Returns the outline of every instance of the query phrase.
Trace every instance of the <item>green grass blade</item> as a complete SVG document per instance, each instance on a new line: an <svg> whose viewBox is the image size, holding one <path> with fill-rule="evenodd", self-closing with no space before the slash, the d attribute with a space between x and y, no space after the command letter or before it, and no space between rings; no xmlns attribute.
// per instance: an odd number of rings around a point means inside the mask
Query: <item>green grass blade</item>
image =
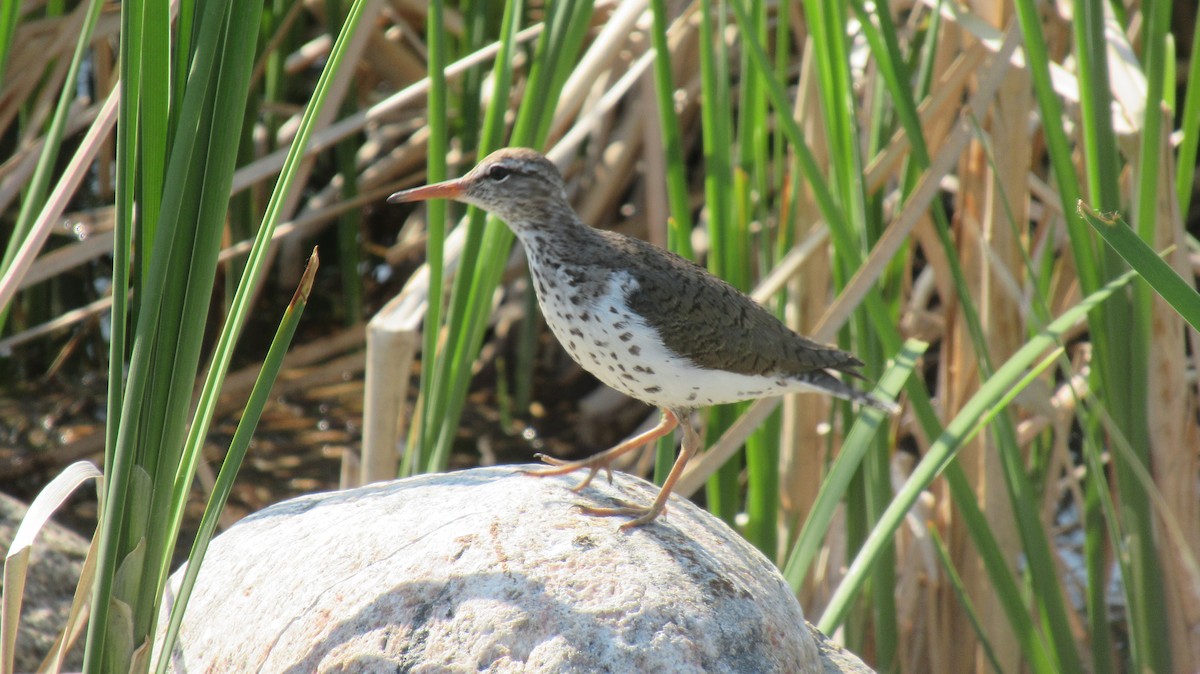
<svg viewBox="0 0 1200 674"><path fill-rule="evenodd" d="M427 17L428 43L428 75L430 86L427 101L427 119L430 132L426 165L426 179L429 184L447 179L447 93L444 72L446 56L442 1L436 0L429 5ZM432 391L437 362L436 357L438 336L442 328L444 261L444 247L446 232L447 204L442 200L432 200L426 206L427 231L426 260L429 276L427 309L423 324L421 369L421 391ZM420 421L422 429L437 428L440 410L426 403L421 409L423 417Z"/></svg>
<svg viewBox="0 0 1200 674"><path fill-rule="evenodd" d="M484 70L482 66L473 66L462 76L462 84L457 97L459 103L457 107L461 118L458 131L463 148L472 149L478 146L483 127L481 100ZM489 18L489 10L495 10L496 5L485 0L465 0L460 7L464 17L464 34L459 44L458 55L473 52L484 47L491 30L498 25ZM505 3L505 12L511 3Z"/></svg>
<svg viewBox="0 0 1200 674"><path fill-rule="evenodd" d="M1076 0L1074 7L1076 19L1072 24L1074 31L1080 95L1083 146L1087 161L1083 163L1087 174L1089 193L1102 203L1101 209L1110 210L1119 208L1118 174L1121 166L1112 123L1112 99L1106 50L1108 45L1104 32L1104 9L1101 3Z"/></svg>
<svg viewBox="0 0 1200 674"><path fill-rule="evenodd" d="M1107 585L1104 581L1108 578L1110 537L1106 525L1115 528L1119 521L1112 509L1111 501L1106 503L1107 486L1099 459L1100 451L1089 440L1083 450L1088 471L1084 486L1084 499L1083 510L1085 538L1084 559L1088 581L1087 586L1086 609L1090 638L1089 646L1096 674L1113 674L1116 670L1114 663L1115 656L1108 609Z"/></svg>
<svg viewBox="0 0 1200 674"><path fill-rule="evenodd" d="M795 593L799 591L812 562L816 557L832 522L835 512L863 458L872 447L872 439L883 425L884 413L872 410L864 410L845 437L841 450L822 482L819 492L782 569L782 573ZM877 386L878 395L887 399L895 399L913 373L929 344L916 340L908 340L894 358L894 363L881 378Z"/></svg>
<svg viewBox="0 0 1200 674"><path fill-rule="evenodd" d="M1080 187L1065 129L1060 122L1063 118L1061 102L1051 82L1047 41L1040 24L1040 16L1034 0L1014 0L1014 6L1023 37L1023 45L1039 108L1048 156L1057 183L1061 206L1066 222L1073 254L1083 292L1090 295L1102 284L1100 272L1096 265L1096 249L1081 219L1073 217L1075 203L1080 199Z"/></svg>
<svg viewBox="0 0 1200 674"><path fill-rule="evenodd" d="M1146 80L1146 91L1145 110L1138 152L1136 199L1133 222L1142 239L1152 241L1157 221L1156 215L1160 166L1165 163L1159 159L1164 146L1163 129L1163 113L1164 91L1167 84L1164 80L1168 67L1166 62L1168 37L1170 32L1171 2L1150 2L1146 8L1146 19L1143 28L1143 70ZM1098 205L1101 210L1112 210L1101 200Z"/></svg>
<svg viewBox="0 0 1200 674"><path fill-rule="evenodd" d="M821 214L829 224L832 237L836 240L845 234L845 217L840 206L836 203L828 184L811 150L804 140L804 135L791 112L791 103L782 83L773 77L763 79L769 101L776 112L775 120L780 127L797 157L802 175L811 188ZM743 48L749 52L754 67L767 72L771 72L771 62L756 38L750 33L743 33ZM738 1L729 5L739 25L750 25L748 15ZM848 238L837 249L853 248Z"/></svg>
<svg viewBox="0 0 1200 674"><path fill-rule="evenodd" d="M366 4L365 0L356 0L350 9L302 118L268 204L264 218L247 259L245 270L231 303L229 314L214 348L213 360L202 387L197 407L176 472L172 476L172 539L177 536L201 451L215 412L218 395L231 362L234 348L251 314L253 294L267 270L267 261L274 232L281 220L287 195L294 189L305 149L313 132L317 117L325 103L329 89L340 70L353 33L362 17ZM161 572L165 578L168 569L164 566Z"/></svg>
<svg viewBox="0 0 1200 674"><path fill-rule="evenodd" d="M832 238L834 246L833 282L838 288L844 285L859 267L858 260L885 228L879 196L869 197L862 180L862 143L859 119L861 114L850 69L850 38L847 31L849 3L827 3L810 0L803 3L808 21L822 108L832 190L847 219L829 223L832 230L843 230ZM862 606L862 619L848 624L847 641L853 648L866 649L865 639L872 638L877 665L887 671L897 666L898 628L896 623L894 554L883 554L871 583L873 598ZM849 484L846 502L846 546L852 556L876 519L882 513L891 495L890 471L884 441L876 439L876 452L870 454ZM858 311L840 337L842 345L853 350L867 363L866 376L875 377L884 352L873 333L871 310L883 310L877 297L870 302L867 311ZM875 96L875 108L868 113L872 126L866 133L879 135L883 112L880 103L884 98ZM881 50L875 55L881 64L891 56ZM841 404L842 414L850 414L849 405ZM890 317L897 309L884 310ZM871 612L870 628L865 614Z"/></svg>
<svg viewBox="0 0 1200 674"><path fill-rule="evenodd" d="M1056 350L1038 366L1033 366L1027 375L1020 377L1007 393L981 417L978 428L986 422L997 437L996 446L1004 473L1005 484L1025 556L1029 579L1040 614L1051 637L1050 643L1057 658L1057 663L1063 671L1081 671L1083 666L1077 651L1074 637L1061 591L1061 585L1049 537L1042 525L1038 508L1038 496L1026 471L1024 456L1015 438L1015 433L1004 411L1008 403L1046 367L1052 362L1057 354Z"/></svg>
<svg viewBox="0 0 1200 674"><path fill-rule="evenodd" d="M1119 300L1103 312L1103 328L1091 331L1098 346L1097 371L1102 385L1102 394L1119 427L1138 449L1136 460L1148 466L1150 433L1146 402L1149 392L1148 360L1151 341L1150 291L1144 284L1133 283L1130 302ZM1090 197L1101 211L1113 211L1124 206L1120 197L1117 175L1120 168L1110 113L1110 85L1106 63L1109 40L1099 4L1077 2L1076 47L1080 70L1081 101ZM1171 3L1160 2L1147 4L1141 42L1146 96L1134 174L1137 188L1133 197L1133 222L1142 240L1154 241L1161 155L1164 147L1162 110ZM1162 580L1152 536L1136 536L1130 558L1132 577L1125 578L1133 659L1137 669L1169 670L1169 649L1152 646L1168 633L1163 610ZM1130 466L1119 457L1114 466L1127 524L1136 532L1150 532L1154 526L1146 496L1129 477ZM1113 276L1122 266L1110 248L1101 251L1105 276Z"/></svg>
<svg viewBox="0 0 1200 674"><path fill-rule="evenodd" d="M141 228L141 240L148 250L152 249L163 200L166 165L170 151L168 137L171 105L170 72L171 59L162 56L171 53L171 20L168 3L148 2L143 5L140 14L141 25L137 29L142 43L139 52L133 56L140 61L138 69L140 80L138 127L138 142L140 157L138 180L138 220L146 224ZM141 256L143 276L148 272L149 256Z"/></svg>
<svg viewBox="0 0 1200 674"><path fill-rule="evenodd" d="M425 456L424 471L437 471L445 469L472 373L471 369L481 345L494 291L499 283L513 239L512 232L490 217L480 236L478 227L469 232L452 298L452 309L447 321L451 341L443 352L444 372L448 372L434 402L442 406L443 412L437 419L438 425L428 431L436 437ZM581 48L592 6L590 2L562 2L552 5L546 29L539 37L523 99L510 140L510 145L536 147L544 144L554 106L576 55ZM500 142L498 133L481 143L481 151L491 149L487 142ZM493 97L493 105L506 106L507 97ZM488 122L503 118L495 115L489 109ZM460 284L464 284L459 298L460 304L456 303Z"/></svg>
<svg viewBox="0 0 1200 674"><path fill-rule="evenodd" d="M675 86L672 74L672 64L667 35L668 18L665 0L651 0L652 16L652 44L655 51L654 71L656 100L660 127L663 138L663 147L666 170L668 204L671 218L667 248L690 259L693 255L690 238L691 213L686 174L686 166L678 117L675 112Z"/></svg>
<svg viewBox="0 0 1200 674"><path fill-rule="evenodd" d="M731 161L733 138L729 119L733 106L728 87L729 74L727 49L723 36L724 2L712 3L701 4L700 53L701 97L701 129L705 176L704 189L711 243L707 266L711 272L744 290L746 286L746 271L737 253L737 235L733 221L733 205L730 194L734 179ZM709 479L706 489L708 509L732 525L740 504L739 462L735 459L726 463ZM706 445L713 442L736 420L737 407L719 406L709 409L705 426ZM739 0L734 0L733 5L740 6Z"/></svg>
<svg viewBox="0 0 1200 674"><path fill-rule="evenodd" d="M7 272L22 243L32 229L34 222L45 203L52 175L58 161L67 119L77 92L76 83L81 65L90 47L90 39L104 3L100 0L90 0L87 6L78 11L86 11L81 32L77 41L49 127L42 150L30 181L23 194L19 212L0 262L0 276ZM8 313L8 306L0 307L0 332L2 332ZM2 10L6 15L9 10Z"/></svg>
<svg viewBox="0 0 1200 674"><path fill-rule="evenodd" d="M1200 330L1200 294L1169 265L1116 214L1105 215L1098 213L1085 203L1079 201L1078 212L1130 266L1142 278L1195 329Z"/></svg>
<svg viewBox="0 0 1200 674"><path fill-rule="evenodd" d="M6 82L7 64L16 30L20 20L20 14L21 2L5 2L0 7L0 86Z"/></svg>
<svg viewBox="0 0 1200 674"><path fill-rule="evenodd" d="M1197 160L1197 150L1200 145L1200 60L1196 54L1196 45L1200 45L1200 14L1194 25L1190 44L1193 45L1193 56L1188 60L1187 78L1184 84L1185 96L1182 114L1178 116L1181 121L1180 132L1181 138L1176 161L1176 190L1181 212L1186 217L1190 210Z"/></svg>
<svg viewBox="0 0 1200 674"><path fill-rule="evenodd" d="M337 256L341 281L342 307L340 313L345 326L350 327L363 320L362 252L360 242L363 225L363 214L359 209L350 209L339 215L337 222ZM362 140L356 136L339 142L334 149L334 160L341 178L340 197L343 202L352 202L359 194L358 166L356 156ZM343 0L326 0L326 16L330 18L337 17L338 22L329 21L326 28L334 41L340 32L343 9ZM357 80L351 80L339 111L339 116L345 118L353 116L360 93ZM249 138L253 135L254 127L247 124L244 132ZM251 147L247 141L243 146Z"/></svg>
<svg viewBox="0 0 1200 674"><path fill-rule="evenodd" d="M186 569L170 612L169 621L159 653L157 672L164 674L170 668L173 647L178 635L186 607L210 541L216 530L221 512L233 488L238 472L247 452L255 429L268 400L271 388L279 372L308 300L319 263L315 249L295 294L287 309L267 352L258 378L247 401L202 517L195 539L189 553Z"/></svg>
<svg viewBox="0 0 1200 674"><path fill-rule="evenodd" d="M467 212L467 235L461 255L461 272L455 276L446 321L448 338L441 351L436 354L423 353L423 358L436 358L436 375L428 382L423 382L418 407L429 411L416 417L401 470L402 476L416 473L437 465L434 459L444 425L456 421L458 416L449 416L455 400L465 395L466 382L461 378L471 376L463 371L457 358L469 352L470 327L458 327L473 320L483 320L473 308L477 301L472 296L476 268L480 264L485 226L485 213L471 207ZM482 154L500 144L505 128L505 116L513 74L512 66L517 34L521 21L523 1L506 2L501 28L500 47L493 65L493 100L486 112L479 149Z"/></svg>
<svg viewBox="0 0 1200 674"><path fill-rule="evenodd" d="M165 271L173 254L171 238L160 238L150 253L157 261L158 278L143 287L144 278L135 277L134 287L139 289L138 323L128 365L128 380L114 446L106 451L106 489L110 496L102 522L97 578L92 606L97 607L89 622L84 671L97 672L119 655L122 645L134 636L109 631L109 607L122 605L133 609L137 596L114 596L116 570L124 567L130 545L144 538L127 519L133 516L132 499L145 500L147 510L151 507L148 492L143 493L138 475L147 475L158 456L148 457L141 443L147 443L158 451L172 451L159 445L160 436L145 429L143 425L163 420L166 415L163 403L168 394L161 388L164 375L169 381L171 364L161 366L157 377L151 360L159 345L158 325L160 320L176 330L183 318L177 302L172 317L164 318L162 305L167 286ZM224 23L225 11L212 5L207 16L208 36L206 41L208 57L192 72L189 81L196 84L189 91L193 113L192 134L198 128L213 75L216 47ZM141 167L135 144L126 145L126 155L118 155L118 172L126 175L117 182L130 190ZM122 6L123 26L140 25L141 3L131 2ZM138 112L133 105L122 105L118 128L136 129ZM126 80L123 104L137 101L140 94L139 79ZM175 347L172 339L166 338L163 353L173 356ZM181 154L176 172L181 173L185 164ZM132 60L125 62L131 65L121 74L128 75L132 69ZM187 261L175 261L176 267L182 267ZM194 218L183 221L198 226ZM115 362L112 370L121 369Z"/></svg>
<svg viewBox="0 0 1200 674"><path fill-rule="evenodd" d="M106 505L93 605L98 607L90 622L85 662L86 671L100 671L127 657L125 644L144 642L152 632L176 532L172 513L176 501L172 485L180 469L186 423L232 180L239 134L227 134L213 120L239 118L244 112L261 8L250 2L228 4L206 3L198 20L186 90L174 99L182 101L169 151L163 183L160 216L147 262L137 267L149 270L135 282L138 322L128 368L129 374L107 474L111 497ZM129 144L119 158L120 184L132 185L147 158ZM137 128L136 115L173 113L152 106L123 108L125 129ZM125 81L131 102L139 100L140 80ZM124 25L129 26L142 8L127 2ZM116 583L116 569L137 582ZM130 571L135 548L137 573ZM116 615L109 607L122 607ZM143 240L138 249L146 254Z"/></svg>
<svg viewBox="0 0 1200 674"><path fill-rule="evenodd" d="M240 134L231 134L212 121L239 117L245 111L260 12L247 2L233 4L227 16L211 88L203 92L204 110L190 149L187 140L173 147L163 197L163 220L157 234L166 237L168 229L174 229L175 246L170 250L171 262L159 273L167 278L167 287L182 289L180 294L164 296L156 338L161 340L155 366L166 417L160 424L153 416L142 438L148 443L145 463L155 482L151 504L152 522L147 543L147 563L160 565L158 574L150 574L134 608L137 634L151 633L156 622L162 588L175 538L171 525L174 496L170 486L179 472L201 349L228 205ZM195 222L195 229L179 228L178 222ZM167 257L151 260L151 267ZM182 155L173 151L183 147ZM171 176L179 182L169 183Z"/></svg>
<svg viewBox="0 0 1200 674"><path fill-rule="evenodd" d="M1065 312L1040 333L1031 339L997 370L995 374L964 406L933 444L875 527L838 588L819 624L820 629L827 632L837 628L846 617L850 601L860 588L882 547L888 542L919 495L951 461L964 440L988 410L997 404L1023 377L1024 373L1042 353L1055 347L1063 332L1081 319L1098 304L1106 300L1132 279L1132 274L1125 274Z"/></svg>

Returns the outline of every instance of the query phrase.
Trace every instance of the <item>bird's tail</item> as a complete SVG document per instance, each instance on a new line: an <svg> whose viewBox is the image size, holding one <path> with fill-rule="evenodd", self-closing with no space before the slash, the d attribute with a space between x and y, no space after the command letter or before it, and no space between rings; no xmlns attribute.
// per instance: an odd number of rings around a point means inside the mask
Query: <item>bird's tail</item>
<svg viewBox="0 0 1200 674"><path fill-rule="evenodd" d="M862 405L868 406L892 414L897 414L900 410L899 405L893 401L882 400L864 391L855 388L834 377L828 371L819 369L808 372L801 376L802 381L814 388L819 389L831 395Z"/></svg>

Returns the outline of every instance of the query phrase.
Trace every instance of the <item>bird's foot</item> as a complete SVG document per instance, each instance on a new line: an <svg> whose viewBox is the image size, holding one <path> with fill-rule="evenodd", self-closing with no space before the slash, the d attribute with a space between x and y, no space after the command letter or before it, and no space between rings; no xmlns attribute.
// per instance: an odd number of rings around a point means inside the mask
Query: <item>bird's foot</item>
<svg viewBox="0 0 1200 674"><path fill-rule="evenodd" d="M590 473L578 484L571 489L577 493L588 486L601 469L605 470L608 482L612 483L612 464L614 460L653 441L671 432L678 423L678 416L669 409L663 409L661 420L654 428L626 440L611 448L584 460L574 461L566 461L540 454L534 457L550 465L548 468L524 470L526 474L542 477L562 475L581 469L587 469Z"/></svg>
<svg viewBox="0 0 1200 674"><path fill-rule="evenodd" d="M657 501L649 507L640 507L626 502L618 501L620 507L597 507L580 504L575 506L580 512L586 515L602 517L632 517L633 519L620 525L619 530L625 531L648 524L653 521L665 510L665 506Z"/></svg>
<svg viewBox="0 0 1200 674"><path fill-rule="evenodd" d="M587 459L576 461L567 461L548 456L544 454L536 454L534 457L551 466L546 468L522 470L526 474L539 477L547 477L567 474L580 469L587 469L590 473L571 489L577 493L581 491L589 485L597 473L602 469L606 471L607 479L611 485L612 477L611 458L599 455Z"/></svg>

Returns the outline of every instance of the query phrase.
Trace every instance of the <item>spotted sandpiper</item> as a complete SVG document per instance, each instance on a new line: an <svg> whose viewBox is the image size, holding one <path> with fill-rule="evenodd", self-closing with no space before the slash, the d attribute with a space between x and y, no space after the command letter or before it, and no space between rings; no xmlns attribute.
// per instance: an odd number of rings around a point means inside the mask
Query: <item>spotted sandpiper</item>
<svg viewBox="0 0 1200 674"><path fill-rule="evenodd" d="M552 332L575 361L609 386L660 409L663 417L657 426L586 460L570 462L539 455L551 467L528 471L535 476L552 476L588 468L589 474L574 488L582 491L601 469L609 470L613 460L669 433L684 420L682 449L656 499L648 506L625 505L615 508L581 507L590 515L633 517L622 529L648 524L659 515L690 457L701 448L701 439L686 418L691 411L702 407L805 391L820 392L893 413L898 407L847 385L830 374L835 371L857 377L861 362L849 353L817 343L793 332L755 301L695 263L643 241L585 225L569 205L562 177L554 164L538 152L523 148L508 148L493 152L462 178L394 193L387 201L394 203L443 198L472 204L503 219L524 246L539 305Z"/></svg>

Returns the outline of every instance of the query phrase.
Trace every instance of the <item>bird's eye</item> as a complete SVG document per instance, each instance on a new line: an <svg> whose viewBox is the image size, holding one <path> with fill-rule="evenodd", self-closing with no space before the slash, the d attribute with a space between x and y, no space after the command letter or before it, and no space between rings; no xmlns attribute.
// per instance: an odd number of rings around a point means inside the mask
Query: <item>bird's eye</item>
<svg viewBox="0 0 1200 674"><path fill-rule="evenodd" d="M508 168L500 165L496 165L489 168L487 173L488 178L497 183L505 181L510 176L512 171Z"/></svg>

